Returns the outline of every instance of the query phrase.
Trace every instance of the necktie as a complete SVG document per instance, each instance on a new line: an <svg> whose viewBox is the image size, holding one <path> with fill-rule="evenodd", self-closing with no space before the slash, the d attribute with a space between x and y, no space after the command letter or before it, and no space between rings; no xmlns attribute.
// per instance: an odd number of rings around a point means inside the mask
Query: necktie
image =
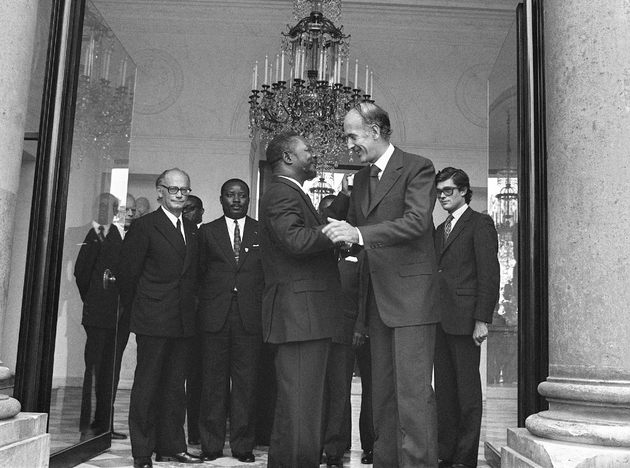
<svg viewBox="0 0 630 468"><path fill-rule="evenodd" d="M181 220L179 219L177 219L176 228L181 237L185 245L185 239L181 229Z"/></svg>
<svg viewBox="0 0 630 468"><path fill-rule="evenodd" d="M237 264L239 260L240 249L241 245L241 238L239 225L237 220L234 220L235 224L234 231L234 253Z"/></svg>
<svg viewBox="0 0 630 468"><path fill-rule="evenodd" d="M379 181L378 174L380 173L381 169L377 166L373 164L370 169L370 176L369 197L370 203L375 192Z"/></svg>
<svg viewBox="0 0 630 468"><path fill-rule="evenodd" d="M452 226L453 216L449 214L446 220L444 231L444 243L447 240L451 232Z"/></svg>
<svg viewBox="0 0 630 468"><path fill-rule="evenodd" d="M105 242L104 227L103 225L99 225L98 230L98 237L101 242Z"/></svg>

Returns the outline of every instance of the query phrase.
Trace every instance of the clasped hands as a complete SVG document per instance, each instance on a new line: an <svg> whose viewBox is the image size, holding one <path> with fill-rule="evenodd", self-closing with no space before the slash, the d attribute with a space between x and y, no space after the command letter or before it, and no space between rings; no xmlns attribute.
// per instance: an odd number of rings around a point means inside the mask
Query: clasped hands
<svg viewBox="0 0 630 468"><path fill-rule="evenodd" d="M340 221L329 217L327 225L323 227L322 232L333 242L338 245L348 248L353 244L359 242L359 237L357 229L345 221Z"/></svg>

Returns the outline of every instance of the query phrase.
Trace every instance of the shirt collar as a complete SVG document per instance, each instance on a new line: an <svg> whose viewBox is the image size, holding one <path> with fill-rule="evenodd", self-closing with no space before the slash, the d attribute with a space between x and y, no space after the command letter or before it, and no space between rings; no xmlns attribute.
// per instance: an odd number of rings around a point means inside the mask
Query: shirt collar
<svg viewBox="0 0 630 468"><path fill-rule="evenodd" d="M162 211L164 212L175 227L177 226L177 220L181 220L180 221L183 226L183 220L181 215L178 217L174 215L174 214L167 210L162 206L161 207Z"/></svg>
<svg viewBox="0 0 630 468"><path fill-rule="evenodd" d="M99 223L96 221L92 221L92 225L95 231L98 233L99 229L99 226L103 226L104 230L104 234L106 237L108 233L111 225L111 223L107 224L103 224Z"/></svg>
<svg viewBox="0 0 630 468"><path fill-rule="evenodd" d="M381 155L377 161L372 164L375 165L381 170L379 173L379 179L381 178L380 177L383 173L394 151L394 146L390 143L386 151Z"/></svg>
<svg viewBox="0 0 630 468"><path fill-rule="evenodd" d="M457 221L463 214L468 208L468 203L467 205L466 203L452 213L451 212L451 216L453 216L454 221Z"/></svg>
<svg viewBox="0 0 630 468"><path fill-rule="evenodd" d="M300 189L302 191L306 194L308 195L307 191L304 188L297 180L292 178L288 176L283 175L279 175L279 177L286 179L292 182L297 185Z"/></svg>

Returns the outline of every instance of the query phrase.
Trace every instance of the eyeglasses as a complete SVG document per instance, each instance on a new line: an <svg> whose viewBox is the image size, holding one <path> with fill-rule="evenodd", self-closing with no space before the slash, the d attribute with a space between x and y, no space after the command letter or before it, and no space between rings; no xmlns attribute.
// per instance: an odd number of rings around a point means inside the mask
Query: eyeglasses
<svg viewBox="0 0 630 468"><path fill-rule="evenodd" d="M194 211L198 209L203 212L204 212L204 208L194 205L188 205L183 208L183 213L186 213Z"/></svg>
<svg viewBox="0 0 630 468"><path fill-rule="evenodd" d="M451 196L453 194L454 190L458 190L458 187L444 187L441 189L437 189L437 195L438 197L443 194L443 195L447 196Z"/></svg>
<svg viewBox="0 0 630 468"><path fill-rule="evenodd" d="M171 194L177 194L178 190L181 194L185 196L189 195L192 190L192 189L186 187L168 186L167 186L160 184L160 186L166 189L167 189L168 193Z"/></svg>

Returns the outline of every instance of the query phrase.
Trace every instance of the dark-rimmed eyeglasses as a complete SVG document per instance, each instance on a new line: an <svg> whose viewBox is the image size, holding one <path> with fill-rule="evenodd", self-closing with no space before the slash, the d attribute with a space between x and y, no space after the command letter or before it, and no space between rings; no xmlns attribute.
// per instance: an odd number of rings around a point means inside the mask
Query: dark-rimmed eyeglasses
<svg viewBox="0 0 630 468"><path fill-rule="evenodd" d="M189 195L192 190L193 189L191 189L187 187L167 186L160 184L160 186L166 189L167 189L168 193L171 194L177 194L177 192L181 192L181 194L185 196Z"/></svg>
<svg viewBox="0 0 630 468"><path fill-rule="evenodd" d="M458 190L458 187L444 187L441 189L437 189L437 195L438 197L442 195L442 194L446 196L451 196L455 190Z"/></svg>
<svg viewBox="0 0 630 468"><path fill-rule="evenodd" d="M183 208L182 212L185 213L191 212L197 209L199 209L202 213L204 212L204 208L194 205L188 205Z"/></svg>

